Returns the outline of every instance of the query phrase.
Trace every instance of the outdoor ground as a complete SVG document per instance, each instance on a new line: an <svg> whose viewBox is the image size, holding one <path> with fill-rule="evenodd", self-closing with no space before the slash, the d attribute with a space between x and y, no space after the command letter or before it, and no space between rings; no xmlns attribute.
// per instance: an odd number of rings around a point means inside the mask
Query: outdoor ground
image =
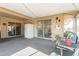
<svg viewBox="0 0 79 59"><path fill-rule="evenodd" d="M23 37L18 37L20 38L10 38L5 41L0 42L0 56L9 56L19 51L28 47L34 48L35 49L47 55L49 55L53 52L56 52L56 53L60 54L59 49L58 51L57 53L56 51L55 46L55 42L51 40L44 39L38 38L27 39ZM65 51L64 54L65 55L71 55L73 54L69 51L70 52Z"/></svg>

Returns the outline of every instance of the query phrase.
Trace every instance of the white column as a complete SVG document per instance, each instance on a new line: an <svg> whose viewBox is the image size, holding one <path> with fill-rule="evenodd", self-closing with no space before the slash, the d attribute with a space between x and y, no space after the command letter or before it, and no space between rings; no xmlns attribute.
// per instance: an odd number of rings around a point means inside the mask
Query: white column
<svg viewBox="0 0 79 59"><path fill-rule="evenodd" d="M76 19L77 14L75 14L74 17L74 23L73 21L74 28L73 26L74 32L78 33L77 32L77 17Z"/></svg>

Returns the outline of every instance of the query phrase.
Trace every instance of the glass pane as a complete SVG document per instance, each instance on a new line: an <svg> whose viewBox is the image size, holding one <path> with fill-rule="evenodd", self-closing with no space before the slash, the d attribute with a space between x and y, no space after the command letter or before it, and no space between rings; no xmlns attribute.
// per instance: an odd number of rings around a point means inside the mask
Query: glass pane
<svg viewBox="0 0 79 59"><path fill-rule="evenodd" d="M51 21L49 20L44 20L44 37L47 38L51 38Z"/></svg>
<svg viewBox="0 0 79 59"><path fill-rule="evenodd" d="M38 24L38 28L37 26L38 30L38 37L43 37L43 26L42 21L39 21Z"/></svg>
<svg viewBox="0 0 79 59"><path fill-rule="evenodd" d="M14 36L15 34L15 24L13 23L8 23L8 36Z"/></svg>
<svg viewBox="0 0 79 59"><path fill-rule="evenodd" d="M18 24L17 22L16 27L16 35L21 35L21 24Z"/></svg>

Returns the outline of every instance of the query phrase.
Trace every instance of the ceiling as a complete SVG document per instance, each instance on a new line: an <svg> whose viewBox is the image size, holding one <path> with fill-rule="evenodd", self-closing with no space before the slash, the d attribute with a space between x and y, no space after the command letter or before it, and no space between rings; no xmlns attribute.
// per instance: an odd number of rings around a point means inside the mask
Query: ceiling
<svg viewBox="0 0 79 59"><path fill-rule="evenodd" d="M78 3L74 4L76 3L0 3L0 7L2 7L15 11L30 17L36 18L39 17L51 15L62 13L66 13L66 12L79 10L79 4Z"/></svg>

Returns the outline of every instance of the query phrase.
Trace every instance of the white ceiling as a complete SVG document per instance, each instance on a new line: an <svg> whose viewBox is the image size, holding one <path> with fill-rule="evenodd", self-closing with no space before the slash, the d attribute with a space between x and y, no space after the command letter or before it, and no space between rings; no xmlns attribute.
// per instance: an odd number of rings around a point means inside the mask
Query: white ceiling
<svg viewBox="0 0 79 59"><path fill-rule="evenodd" d="M66 12L74 10L78 10L79 8L79 4L67 3L0 3L0 7L3 7L14 11L18 12L27 16L33 17L33 18L45 16L57 14Z"/></svg>

